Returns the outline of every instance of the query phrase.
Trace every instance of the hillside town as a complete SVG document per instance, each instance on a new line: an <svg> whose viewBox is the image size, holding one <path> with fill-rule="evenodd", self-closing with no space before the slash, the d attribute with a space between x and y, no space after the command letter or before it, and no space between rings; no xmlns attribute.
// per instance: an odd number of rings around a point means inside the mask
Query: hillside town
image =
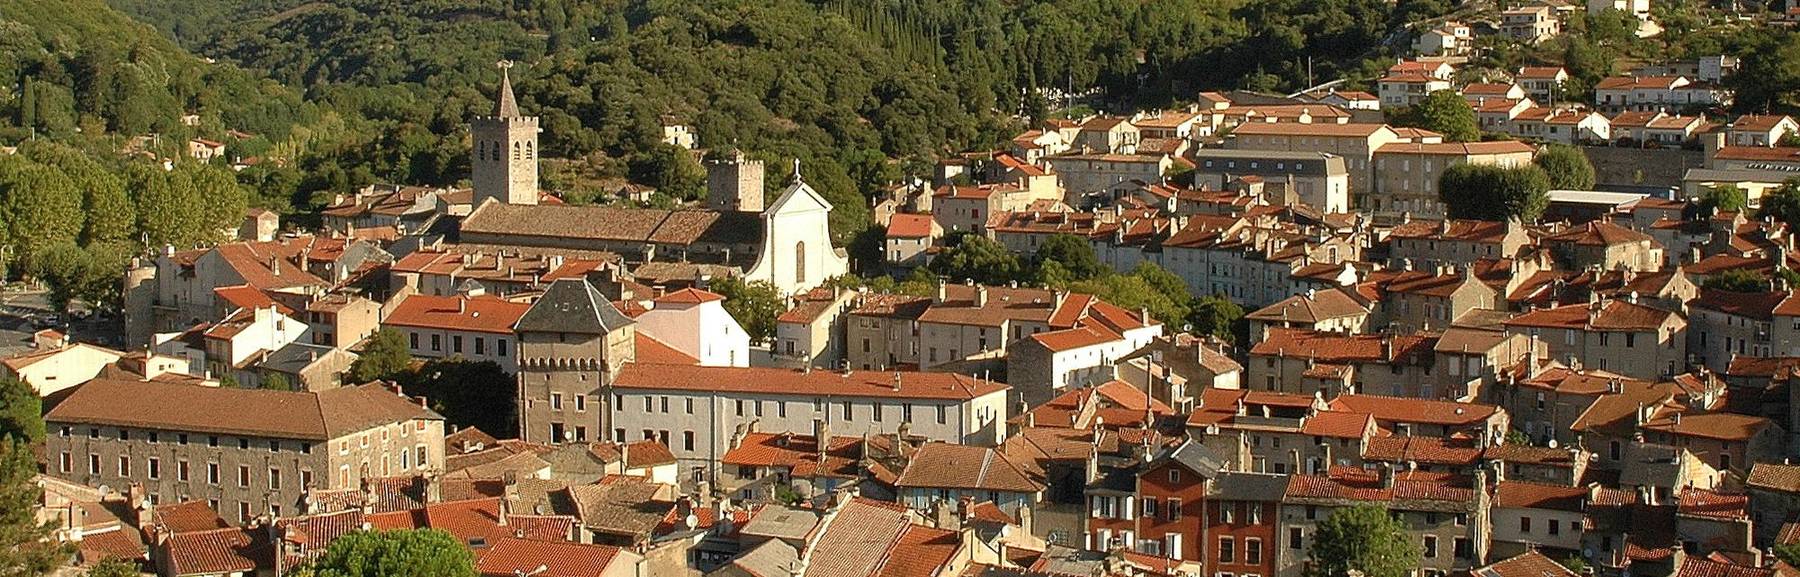
<svg viewBox="0 0 1800 577"><path fill-rule="evenodd" d="M214 241L149 247L106 276L117 310L65 297L0 333L0 374L42 399L33 516L68 553L55 575L86 575L105 564L161 577L323 576L323 560L374 554L369 535L438 534L486 577L1800 577L1800 372L1800 121L1783 113L1730 114L1737 58L1720 53L1645 64L1570 94L1567 68L1465 69L1485 37L1533 45L1561 36L1572 14L1625 13L1644 37L1661 31L1647 0L1535 0L1480 18L1427 21L1366 92L1325 85L1296 93L1194 90L1173 107L1082 111L1033 123L998 147L950 153L858 208L880 235L858 250L834 232L844 211L818 189L806 162L778 165L665 118L664 142L704 169L701 200L656 208L648 186L624 185L609 202L575 202L547 184L539 137L553 118L518 98L510 62L501 62L490 108L466 120L467 187L385 182L335 190L312 227L256 207ZM231 157L224 141L191 138L181 159L248 169L263 160ZM46 280L0 291L6 317L54 294ZM1459 135L1424 112L1469 119ZM1391 555L1331 553L1380 546Z"/></svg>

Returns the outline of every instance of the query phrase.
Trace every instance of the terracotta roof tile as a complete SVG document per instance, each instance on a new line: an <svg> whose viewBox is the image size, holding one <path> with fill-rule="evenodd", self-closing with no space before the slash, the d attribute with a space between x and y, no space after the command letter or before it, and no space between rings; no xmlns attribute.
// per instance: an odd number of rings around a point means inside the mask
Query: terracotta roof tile
<svg viewBox="0 0 1800 577"><path fill-rule="evenodd" d="M1677 497L1679 515L1692 516L1731 521L1749 519L1749 496L1742 494L1731 494L1696 488L1685 488Z"/></svg>
<svg viewBox="0 0 1800 577"><path fill-rule="evenodd" d="M168 552L166 560L172 575L178 576L251 572L261 569L270 570L274 567L273 551L263 532L255 529L223 528L210 530L172 534L164 546Z"/></svg>
<svg viewBox="0 0 1800 577"><path fill-rule="evenodd" d="M1800 493L1800 465L1792 465L1769 463L1754 463L1745 482L1749 487L1794 493Z"/></svg>
<svg viewBox="0 0 1800 577"><path fill-rule="evenodd" d="M1585 502L1588 496L1588 489L1584 487L1577 487L1511 480L1504 480L1498 484L1494 502L1497 507L1543 509L1573 512L1582 512L1585 508Z"/></svg>
<svg viewBox="0 0 1800 577"><path fill-rule="evenodd" d="M441 296L414 294L403 299L383 321L383 325L478 332L512 335L514 326L531 306L527 303L514 302L491 295L467 296L457 295Z"/></svg>
<svg viewBox="0 0 1800 577"><path fill-rule="evenodd" d="M1043 490L1044 485L1033 480L995 448L938 443L929 443L920 447L909 460L896 485L902 487L958 489L1035 493Z"/></svg>
<svg viewBox="0 0 1800 577"><path fill-rule="evenodd" d="M476 561L476 572L485 577L514 577L526 573L548 577L593 577L606 574L622 550L616 546L550 542L511 538L501 538L482 551Z"/></svg>
<svg viewBox="0 0 1800 577"><path fill-rule="evenodd" d="M1554 560L1533 549L1507 559L1470 571L1474 577L1574 577L1578 575Z"/></svg>

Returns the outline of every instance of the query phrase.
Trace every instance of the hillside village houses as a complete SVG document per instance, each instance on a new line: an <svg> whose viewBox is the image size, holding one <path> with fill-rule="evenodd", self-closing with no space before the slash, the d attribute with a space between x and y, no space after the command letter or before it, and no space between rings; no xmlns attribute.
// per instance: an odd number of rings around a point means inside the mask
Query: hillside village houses
<svg viewBox="0 0 1800 577"><path fill-rule="evenodd" d="M1703 214L1690 196L1558 194L1555 215L1533 222L1448 219L1436 182L1455 163L1526 166L1546 143L1701 148L1707 181L1761 182L1800 165L1786 116L1723 117L1707 109L1730 100L1714 81L1664 82L1649 74L1605 80L1592 103L1564 100L1560 67L1468 82L1448 59L1396 63L1369 93L1346 89L1292 96L1199 92L1188 107L1043 121L990 150L957 155L932 180L897 184L878 201L884 264L928 273L952 235L979 234L1024 257L1057 234L1077 237L1116 273L1152 263L1201 296L1219 296L1248 311L1241 323L1202 334L1197 318L1159 318L1139 295L933 277L894 294L826 281L851 271L847 250L831 245L828 204L796 170L767 195L764 165L739 149L706 151L707 195L697 206L669 210L569 204L538 186L538 118L522 114L505 73L494 111L471 122L472 187L375 186L333 200L316 234L245 227L245 238L208 247L165 247L135 261L121 280L127 341L118 351L45 331L0 366L47 396L43 498L84 560L119 555L161 575L285 574L350 530L440 528L471 549L483 575L522 575L567 560L602 575L1079 575L1257 577L1303 574L1322 522L1349 506L1374 505L1398 517L1424 576L1573 577L1553 561L1580 556L1600 576L1773 575L1782 569L1763 548L1790 540L1800 487L1786 467L1800 419L1791 401L1800 316L1778 272L1799 266L1786 225L1735 214ZM346 378L378 329L395 332L415 362L495 362L517 428L484 431L452 420L392 384ZM1494 139L1462 143L1381 117L1441 89L1457 90ZM781 297L762 341L716 283L729 277L773 283ZM1560 7L1509 9L1501 30L1531 40L1558 33ZM1465 54L1478 27L1449 21L1418 41L1445 55ZM1705 285L1733 270L1768 279L1734 292ZM104 502L132 513L90 518ZM689 130L668 136L703 151Z"/></svg>

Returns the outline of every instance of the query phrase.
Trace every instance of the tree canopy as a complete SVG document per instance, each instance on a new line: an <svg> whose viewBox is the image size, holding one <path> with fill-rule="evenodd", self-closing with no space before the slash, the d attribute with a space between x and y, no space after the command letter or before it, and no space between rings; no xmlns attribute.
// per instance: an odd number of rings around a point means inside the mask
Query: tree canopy
<svg viewBox="0 0 1800 577"><path fill-rule="evenodd" d="M1545 172L1549 180L1549 188L1557 190L1592 190L1596 177L1595 168L1580 149L1566 145L1554 144L1549 146L1535 157L1534 163Z"/></svg>
<svg viewBox="0 0 1800 577"><path fill-rule="evenodd" d="M447 423L459 427L475 427L494 436L508 437L517 431L516 380L494 361L473 361L457 358L431 360L399 379L405 395L425 397L434 411L444 416Z"/></svg>
<svg viewBox="0 0 1800 577"><path fill-rule="evenodd" d="M1447 89L1431 92L1417 104L1394 112L1390 117L1390 122L1398 126L1421 128L1441 133L1447 141L1461 142L1474 141L1481 139L1481 131L1473 110L1463 96L1456 91Z"/></svg>
<svg viewBox="0 0 1800 577"><path fill-rule="evenodd" d="M332 541L325 551L313 564L316 577L472 577L476 575L472 553L455 536L438 529L417 529L419 530L358 531L346 534Z"/></svg>
<svg viewBox="0 0 1800 577"><path fill-rule="evenodd" d="M775 336L776 320L787 308L786 301L778 288L768 281L759 280L747 282L738 276L713 281L710 290L724 297L723 307L744 329L754 342L765 342Z"/></svg>
<svg viewBox="0 0 1800 577"><path fill-rule="evenodd" d="M349 370L348 377L353 383L364 383L375 380L394 379L404 376L412 361L405 337L396 330L383 328L374 333Z"/></svg>
<svg viewBox="0 0 1800 577"><path fill-rule="evenodd" d="M1439 195L1451 218L1502 221L1515 218L1525 222L1534 222L1548 205L1549 178L1543 170L1535 165L1516 167L1465 163L1452 166L1443 172L1439 181Z"/></svg>
<svg viewBox="0 0 1800 577"><path fill-rule="evenodd" d="M1411 574L1419 565L1421 552L1404 525L1390 515L1386 508L1374 505L1365 504L1335 509L1329 517L1319 522L1309 551L1308 575L1314 577L1341 577L1350 569L1360 570L1368 577L1404 577Z"/></svg>

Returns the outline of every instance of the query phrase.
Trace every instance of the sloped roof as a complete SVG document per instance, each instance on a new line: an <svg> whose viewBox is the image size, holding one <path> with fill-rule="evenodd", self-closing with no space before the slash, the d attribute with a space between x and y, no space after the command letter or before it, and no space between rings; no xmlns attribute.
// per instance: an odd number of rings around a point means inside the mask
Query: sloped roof
<svg viewBox="0 0 1800 577"><path fill-rule="evenodd" d="M377 383L313 392L300 392L216 387L148 381L97 379L80 386L46 416L47 421L67 423L89 423L177 431L210 432L290 439L327 440L379 424L421 419L442 419L435 413L399 396Z"/></svg>
<svg viewBox="0 0 1800 577"><path fill-rule="evenodd" d="M900 487L960 489L1035 493L1042 490L1045 486L1033 480L996 449L992 448L933 442L922 446L912 455L895 486Z"/></svg>
<svg viewBox="0 0 1800 577"><path fill-rule="evenodd" d="M516 328L518 332L541 332L587 334L607 334L635 322L622 313L585 279L557 279L544 293L517 321Z"/></svg>

